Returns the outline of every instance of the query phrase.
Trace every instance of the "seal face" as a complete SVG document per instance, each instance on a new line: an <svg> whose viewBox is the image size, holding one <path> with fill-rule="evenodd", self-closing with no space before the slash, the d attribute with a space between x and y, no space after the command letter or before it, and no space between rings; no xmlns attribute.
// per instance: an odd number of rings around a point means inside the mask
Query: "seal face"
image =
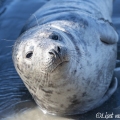
<svg viewBox="0 0 120 120"><path fill-rule="evenodd" d="M67 114L65 115L74 114L80 114L88 111L100 105L105 101L113 94L117 87L117 79L114 79L111 86L110 85L116 60L116 43L118 39L116 31L113 28L109 23L103 20L92 17L90 17L90 13L82 14L80 10L74 10L71 12L64 12L64 5L63 3L62 13L57 12L62 16L64 16L63 20L52 11L55 15L53 20L48 16L52 14L46 14L47 21L43 21L44 15L37 20L43 22L35 25L31 21L32 27L30 28L26 26L26 31L24 27L25 32L19 37L15 43L13 50L13 59L15 67L18 73L22 79L35 100L42 110L51 114L61 114L59 115ZM68 6L70 10L74 8L72 8ZM77 4L75 7L78 8ZM89 10L88 8L84 8Z"/></svg>

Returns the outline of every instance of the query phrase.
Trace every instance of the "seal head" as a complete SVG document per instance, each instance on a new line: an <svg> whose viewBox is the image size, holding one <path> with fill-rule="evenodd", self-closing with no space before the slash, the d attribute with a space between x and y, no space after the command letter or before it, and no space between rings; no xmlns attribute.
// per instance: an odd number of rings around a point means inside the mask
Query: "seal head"
<svg viewBox="0 0 120 120"><path fill-rule="evenodd" d="M15 67L18 73L22 79L35 100L42 110L48 113L53 114L61 114L59 115L68 114L77 114L86 112L100 105L105 101L113 94L117 87L117 82L116 78L112 83L115 83L109 89L115 65L116 57L116 42L117 36L115 39L116 33L112 27L108 23L100 22L102 21L96 22L94 19L90 18L84 16L77 18L77 21L64 20L62 21L55 21L44 24L45 25L36 26L23 33L18 39L15 44L13 50L13 59ZM101 31L101 25L102 23L102 28L108 29L114 32L114 37L111 38L109 34L107 38L104 32ZM95 27L98 26L98 28Z"/></svg>
<svg viewBox="0 0 120 120"><path fill-rule="evenodd" d="M13 59L15 67L17 71L20 76L36 102L45 113L65 115L80 114L84 113L90 110L99 106L103 103L113 94L117 87L117 78L112 81L113 71L115 66L116 60L117 46L118 36L116 32L111 23L112 0L51 0L47 4L37 11L32 15L23 29L22 34L15 43L13 50Z"/></svg>

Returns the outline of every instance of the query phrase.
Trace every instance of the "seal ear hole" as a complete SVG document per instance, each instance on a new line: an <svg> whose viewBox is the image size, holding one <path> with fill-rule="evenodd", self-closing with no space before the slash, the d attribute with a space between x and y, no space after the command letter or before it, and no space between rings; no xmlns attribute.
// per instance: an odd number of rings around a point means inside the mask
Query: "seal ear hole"
<svg viewBox="0 0 120 120"><path fill-rule="evenodd" d="M32 57L33 53L31 50L30 53L29 51L26 55L26 58L30 59Z"/></svg>
<svg viewBox="0 0 120 120"><path fill-rule="evenodd" d="M107 45L109 45L109 43L101 39L101 42Z"/></svg>

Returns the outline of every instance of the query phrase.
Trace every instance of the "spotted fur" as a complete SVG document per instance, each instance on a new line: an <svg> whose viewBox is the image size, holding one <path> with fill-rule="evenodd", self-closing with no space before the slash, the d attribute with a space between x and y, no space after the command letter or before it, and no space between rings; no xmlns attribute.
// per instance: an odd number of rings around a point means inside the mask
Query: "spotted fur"
<svg viewBox="0 0 120 120"><path fill-rule="evenodd" d="M18 73L28 89L37 103L43 111L46 111L51 114L61 114L59 115L68 114L79 114L84 113L100 105L105 101L113 94L117 87L117 79L114 79L112 83L112 87L109 88L110 84L112 80L113 72L115 66L117 49L116 46L118 40L118 36L111 23L112 4L113 0L52 0L32 15L28 22L23 29L22 33L15 43L13 50L13 59L15 67Z"/></svg>

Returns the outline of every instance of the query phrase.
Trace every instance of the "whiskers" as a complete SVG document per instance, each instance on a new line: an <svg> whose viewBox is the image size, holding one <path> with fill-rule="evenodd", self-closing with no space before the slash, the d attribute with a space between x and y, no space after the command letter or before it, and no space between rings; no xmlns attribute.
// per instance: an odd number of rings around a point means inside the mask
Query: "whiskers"
<svg viewBox="0 0 120 120"><path fill-rule="evenodd" d="M38 25L39 28L40 26L38 20L35 14L32 15L35 17L37 25Z"/></svg>
<svg viewBox="0 0 120 120"><path fill-rule="evenodd" d="M76 61L78 64L79 62L76 50L69 50L70 52L69 51L70 56L69 54L71 60Z"/></svg>
<svg viewBox="0 0 120 120"><path fill-rule="evenodd" d="M13 45L9 46L4 46L8 48L13 48L15 46Z"/></svg>
<svg viewBox="0 0 120 120"><path fill-rule="evenodd" d="M0 41L4 41L2 42L4 45L4 42L11 42L11 44L14 44L12 43L16 41L14 40L4 39L0 39ZM10 46L6 46L4 47L11 48L15 45L9 45Z"/></svg>
<svg viewBox="0 0 120 120"><path fill-rule="evenodd" d="M11 40L5 39L0 39L0 40L5 41L11 42L12 41L12 42L16 40Z"/></svg>

